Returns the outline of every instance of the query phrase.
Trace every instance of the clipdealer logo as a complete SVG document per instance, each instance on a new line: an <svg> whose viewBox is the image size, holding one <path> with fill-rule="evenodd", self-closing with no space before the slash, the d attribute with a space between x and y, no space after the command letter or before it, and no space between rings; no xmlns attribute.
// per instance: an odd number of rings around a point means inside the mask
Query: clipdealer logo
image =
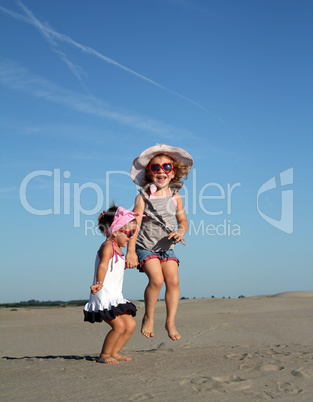
<svg viewBox="0 0 313 402"><path fill-rule="evenodd" d="M31 214L39 216L52 215L68 215L73 214L73 223L75 228L81 227L82 217L91 216L100 212L105 205L109 205L111 200L110 188L111 176L122 175L130 177L130 173L123 171L107 171L105 178L105 192L97 183L89 182L83 184L66 182L62 179L70 179L71 173L65 170L61 176L61 169L39 170L27 174L21 182L19 194L21 203L24 209ZM232 213L232 199L241 186L240 182L232 184L228 183L223 187L220 183L211 182L205 184L198 190L197 181L196 169L192 169L191 179L191 195L184 184L181 190L187 216L198 214L198 209L207 216L226 216L223 221L213 225L209 218L203 219L196 225L194 220L190 218L189 234L213 236L241 236L241 226L237 223L233 223L230 217ZM263 220L273 227L287 234L293 234L293 189L284 188L293 184L293 167L280 173L281 199L280 219L275 219L261 210L260 200L264 194L277 189L278 185L275 176L265 182L257 191L256 203L257 211ZM51 178L48 187L53 190L52 204L50 208L44 209L35 208L29 201L35 197L30 191L35 191L30 182L44 176ZM99 233L94 221L85 219L84 222L86 235L90 232L94 235ZM87 209L82 206L82 195L85 190L89 190L89 196L94 208ZM90 197L90 191L94 192L94 197ZM134 186L134 199L137 191ZM217 205L221 208L212 209ZM116 182L116 176L112 181ZM129 210L132 206L126 206Z"/></svg>
<svg viewBox="0 0 313 402"><path fill-rule="evenodd" d="M276 178L272 176L272 178L265 182L259 189L257 193L257 208L258 212L263 219L272 226L288 234L292 234L294 229L293 224L293 213L294 209L293 202L293 189L281 190L281 200L280 219L275 219L267 215L261 211L259 204L259 200L260 196L267 192L277 189L277 185ZM293 185L293 167L280 173L280 183L282 188L289 185Z"/></svg>

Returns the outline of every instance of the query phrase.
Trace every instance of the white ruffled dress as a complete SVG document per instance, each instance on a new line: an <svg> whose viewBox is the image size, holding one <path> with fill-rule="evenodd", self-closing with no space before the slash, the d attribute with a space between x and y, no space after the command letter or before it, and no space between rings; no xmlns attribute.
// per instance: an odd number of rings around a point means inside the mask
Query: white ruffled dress
<svg viewBox="0 0 313 402"><path fill-rule="evenodd" d="M117 253L113 241L112 245L114 252L113 256L110 260L107 272L105 276L102 289L95 294L90 294L89 302L84 307L84 320L92 323L96 322L100 322L106 319L110 320L115 319L117 315L128 313L135 317L136 313L136 306L132 303L123 297L122 290L125 266L125 261L124 257ZM100 261L99 250L96 257L93 285L97 280L97 272Z"/></svg>

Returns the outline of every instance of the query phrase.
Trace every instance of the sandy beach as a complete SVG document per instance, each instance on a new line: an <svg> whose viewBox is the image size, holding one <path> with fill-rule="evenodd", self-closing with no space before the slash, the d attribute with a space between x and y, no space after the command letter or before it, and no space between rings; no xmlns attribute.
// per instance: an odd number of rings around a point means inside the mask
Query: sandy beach
<svg viewBox="0 0 313 402"><path fill-rule="evenodd" d="M289 292L271 296L260 296L237 299L190 299L180 301L176 324L183 338L178 341L171 341L164 330L165 312L164 302L158 302L156 312L155 337L147 339L140 334L140 324L144 309L143 302L134 302L137 306L137 327L134 335L123 352L134 359L130 362L122 362L118 365L97 364L96 360L109 327L103 323L92 324L83 322L82 307L22 309L15 311L0 309L1 338L1 396L3 401L95 401L99 400L126 401L152 400L159 401L256 401L276 399L284 401L311 401L313 393L313 292Z"/></svg>

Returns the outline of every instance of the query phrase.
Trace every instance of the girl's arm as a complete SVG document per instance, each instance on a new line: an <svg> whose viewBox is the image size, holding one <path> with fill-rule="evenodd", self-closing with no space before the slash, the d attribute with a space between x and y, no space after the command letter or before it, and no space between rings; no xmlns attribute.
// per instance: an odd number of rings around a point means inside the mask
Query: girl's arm
<svg viewBox="0 0 313 402"><path fill-rule="evenodd" d="M175 242L179 242L183 243L183 238L186 233L188 229L188 223L186 215L183 204L183 200L180 194L178 192L175 196L176 202L177 200L177 205L176 218L178 227L177 230L172 232L168 237L168 239L174 238L177 241Z"/></svg>
<svg viewBox="0 0 313 402"><path fill-rule="evenodd" d="M127 268L133 268L137 266L138 264L138 260L137 255L135 251L135 247L139 231L141 226L142 218L143 217L136 217L137 225L137 229L134 235L130 240L128 244L126 258L126 264ZM133 211L137 213L142 214L144 213L145 203L141 194L138 194L135 200L135 205Z"/></svg>
<svg viewBox="0 0 313 402"><path fill-rule="evenodd" d="M91 291L92 294L96 294L98 291L102 289L105 276L108 269L109 261L112 258L113 254L113 249L111 243L106 243L99 253L100 253L100 262L98 267L96 281L97 283L93 285L90 287Z"/></svg>

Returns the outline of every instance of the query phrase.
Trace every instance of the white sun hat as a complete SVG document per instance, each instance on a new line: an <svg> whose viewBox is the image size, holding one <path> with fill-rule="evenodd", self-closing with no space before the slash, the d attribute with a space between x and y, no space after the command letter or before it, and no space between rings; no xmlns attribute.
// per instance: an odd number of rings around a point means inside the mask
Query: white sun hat
<svg viewBox="0 0 313 402"><path fill-rule="evenodd" d="M131 177L134 182L139 186L143 186L144 182L145 174L145 169L148 164L152 158L160 154L163 154L180 161L184 163L188 168L189 171L193 164L193 159L189 153L184 150L180 148L167 145L163 144L158 144L145 150L134 160L131 169Z"/></svg>

